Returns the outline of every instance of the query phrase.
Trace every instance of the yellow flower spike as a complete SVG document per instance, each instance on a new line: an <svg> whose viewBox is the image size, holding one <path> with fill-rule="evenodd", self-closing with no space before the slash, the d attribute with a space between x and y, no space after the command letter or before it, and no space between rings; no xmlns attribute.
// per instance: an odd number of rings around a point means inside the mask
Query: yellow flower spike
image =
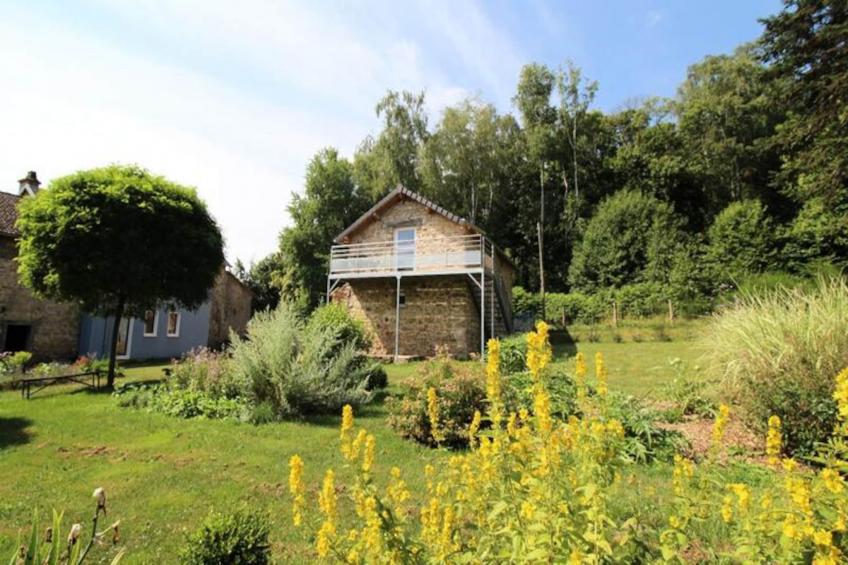
<svg viewBox="0 0 848 565"><path fill-rule="evenodd" d="M608 378L607 369L603 359L603 355L600 351L595 354L595 367L596 377L598 382L597 389L598 394L602 399L605 398L608 393Z"/></svg>
<svg viewBox="0 0 848 565"><path fill-rule="evenodd" d="M719 412L714 423L711 436L712 444L712 448L716 450L720 449L724 436L730 413L730 409L726 404L722 403L719 407Z"/></svg>
<svg viewBox="0 0 848 565"><path fill-rule="evenodd" d="M427 401L428 417L431 429L431 436L437 444L441 443L444 439L444 436L440 427L440 420L438 395L435 388L431 386L428 388L427 395Z"/></svg>
<svg viewBox="0 0 848 565"><path fill-rule="evenodd" d="M502 417L502 398L501 400L502 388L500 370L500 341L496 339L490 339L487 344L488 352L486 370L486 384L487 398L489 402L490 412L489 416L496 429L498 428Z"/></svg>
<svg viewBox="0 0 848 565"><path fill-rule="evenodd" d="M821 471L820 475L827 489L831 492L835 494L841 493L844 488L844 482L838 472L830 468L826 468Z"/></svg>
<svg viewBox="0 0 848 565"><path fill-rule="evenodd" d="M837 425L836 433L848 436L848 366L835 377L835 389L832 397L837 401L838 418L842 425Z"/></svg>
<svg viewBox="0 0 848 565"><path fill-rule="evenodd" d="M334 482L334 470L328 469L325 474L321 490L319 493L319 508L324 515L327 521L334 525L337 518L337 500Z"/></svg>
<svg viewBox="0 0 848 565"><path fill-rule="evenodd" d="M305 504L305 486L303 480L303 461L299 455L294 455L290 458L289 465L290 470L289 477L289 488L292 499L292 508L293 522L296 527L302 525L302 515Z"/></svg>
<svg viewBox="0 0 848 565"><path fill-rule="evenodd" d="M362 464L362 471L366 473L370 472L373 464L376 444L375 437L369 433L365 441L365 449Z"/></svg>
<svg viewBox="0 0 848 565"><path fill-rule="evenodd" d="M775 467L779 464L782 447L781 421L778 416L772 415L768 420L768 430L766 440L766 452L769 465Z"/></svg>
<svg viewBox="0 0 848 565"><path fill-rule="evenodd" d="M728 523L732 520L733 516L733 499L730 495L726 495L723 499L721 510L721 516L724 522Z"/></svg>
<svg viewBox="0 0 848 565"><path fill-rule="evenodd" d="M587 368L585 356L582 352L578 352L575 357L575 379L577 391L577 396L578 406L581 406L584 402L586 398L586 380Z"/></svg>
<svg viewBox="0 0 848 565"><path fill-rule="evenodd" d="M352 430L354 426L354 419L353 410L350 405L344 405L342 412L342 421L340 429L340 448L343 455L347 460L351 460L351 439L349 434Z"/></svg>
<svg viewBox="0 0 848 565"><path fill-rule="evenodd" d="M469 427L468 433L469 445L473 448L476 442L476 436L479 430L481 422L481 415L479 410L475 410L473 418L471 423Z"/></svg>
<svg viewBox="0 0 848 565"><path fill-rule="evenodd" d="M547 435L551 433L552 427L552 421L550 409L550 398L543 386L537 384L534 396L534 413L537 431L542 434Z"/></svg>
<svg viewBox="0 0 848 565"><path fill-rule="evenodd" d="M331 526L326 520L321 526L316 537L316 549L319 556L323 558L328 557L331 549L331 542L330 540L332 535Z"/></svg>

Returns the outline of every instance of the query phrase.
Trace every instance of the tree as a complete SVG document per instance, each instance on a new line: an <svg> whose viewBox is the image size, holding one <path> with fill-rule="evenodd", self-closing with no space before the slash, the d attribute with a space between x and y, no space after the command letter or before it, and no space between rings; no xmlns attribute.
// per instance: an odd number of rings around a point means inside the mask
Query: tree
<svg viewBox="0 0 848 565"><path fill-rule="evenodd" d="M571 151L571 160L575 198L579 200L578 150L580 130L590 105L594 99L598 86L596 81L586 81L582 75L582 71L570 59L566 64L566 68L559 71L556 78L557 89L560 97L559 115L565 136ZM563 170L563 180L566 196L568 192L568 177Z"/></svg>
<svg viewBox="0 0 848 565"><path fill-rule="evenodd" d="M779 137L784 151L781 181L785 188L799 199L820 198L827 206L845 208L848 204L848 4L843 0L784 0L784 8L780 13L764 20L765 30L761 39L762 58L769 65L770 74L782 87L782 98L789 103L790 117L780 128Z"/></svg>
<svg viewBox="0 0 848 565"><path fill-rule="evenodd" d="M576 249L570 269L570 281L576 290L587 292L639 282L665 282L677 248L681 240L681 222L669 204L639 192L626 190L619 192L603 201L587 226L580 246Z"/></svg>
<svg viewBox="0 0 848 565"><path fill-rule="evenodd" d="M428 138L427 124L428 120L424 109L425 93L397 92L390 90L377 104L375 109L377 116L383 119L383 128L375 140L369 137L361 144L354 158L355 177L358 185L362 186L375 200L399 184L416 191L420 190L421 184L418 172L419 151Z"/></svg>
<svg viewBox="0 0 848 565"><path fill-rule="evenodd" d="M278 253L272 253L252 264L248 270L241 261L237 260L234 270L234 274L252 291L253 295L251 308L252 312L275 309L280 301L280 281L283 271L283 267Z"/></svg>
<svg viewBox="0 0 848 565"><path fill-rule="evenodd" d="M762 272L773 266L775 250L774 226L764 206L755 199L732 203L717 216L707 232L708 240L706 259L721 278L727 281L738 280L748 274Z"/></svg>
<svg viewBox="0 0 848 565"><path fill-rule="evenodd" d="M293 225L284 229L280 235L280 257L281 267L279 284L282 296L289 300L303 300L312 308L323 298L329 262L329 254L334 238L370 207L372 201L368 194L354 182L352 165L333 148L327 148L318 152L312 159L307 168L305 190L303 196L295 194L288 209Z"/></svg>
<svg viewBox="0 0 848 565"><path fill-rule="evenodd" d="M144 312L166 301L191 309L207 300L207 294L224 263L222 235L216 223L194 190L176 184L136 166L114 165L80 172L54 180L48 189L22 201L17 225L20 232L18 267L22 282L41 297L79 303L84 311L114 317L110 349L108 385L113 387L118 330L122 316L143 316Z"/></svg>
<svg viewBox="0 0 848 565"><path fill-rule="evenodd" d="M736 49L732 55L709 56L688 69L687 78L679 88L674 108L677 117L685 155L692 171L699 176L707 206L712 216L730 203L748 198L762 199L774 207L783 204L779 194L770 186L770 174L779 167L779 157L772 140L776 127L785 117L784 105L777 100L772 83L767 80L767 69L757 58L753 46L745 45Z"/></svg>

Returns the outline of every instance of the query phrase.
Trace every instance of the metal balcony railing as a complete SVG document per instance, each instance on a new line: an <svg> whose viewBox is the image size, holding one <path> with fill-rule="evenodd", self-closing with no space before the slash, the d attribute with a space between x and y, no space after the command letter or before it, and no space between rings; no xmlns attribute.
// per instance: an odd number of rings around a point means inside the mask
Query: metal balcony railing
<svg viewBox="0 0 848 565"><path fill-rule="evenodd" d="M484 265L489 270L492 265L492 245L481 234L463 236L423 238L412 241L390 241L341 245L335 245L331 248L330 267L330 278L376 276L400 272L407 273L458 273L481 270Z"/></svg>

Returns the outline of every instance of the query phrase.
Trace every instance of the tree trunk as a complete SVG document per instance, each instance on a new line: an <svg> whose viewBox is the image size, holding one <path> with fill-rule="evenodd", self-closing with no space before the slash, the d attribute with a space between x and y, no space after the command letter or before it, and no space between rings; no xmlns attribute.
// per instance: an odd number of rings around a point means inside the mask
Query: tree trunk
<svg viewBox="0 0 848 565"><path fill-rule="evenodd" d="M123 314L125 304L125 300L122 296L119 300L115 310L114 319L114 324L112 330L107 381L107 388L111 389L114 388L115 372L117 347L120 325Z"/></svg>
<svg viewBox="0 0 848 565"><path fill-rule="evenodd" d="M541 312L542 320L546 319L545 283L543 254L544 244L543 229L545 213L544 168L540 168L540 221L537 225L537 230L539 254L539 268L540 286Z"/></svg>

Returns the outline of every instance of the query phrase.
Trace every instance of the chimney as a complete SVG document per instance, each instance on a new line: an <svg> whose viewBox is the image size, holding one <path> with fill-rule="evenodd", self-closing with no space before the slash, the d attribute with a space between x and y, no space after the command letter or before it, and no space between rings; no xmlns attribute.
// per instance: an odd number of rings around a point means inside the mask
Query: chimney
<svg viewBox="0 0 848 565"><path fill-rule="evenodd" d="M41 183L38 179L35 171L29 171L25 177L19 180L19 196L26 196L24 195L34 196L38 191Z"/></svg>

